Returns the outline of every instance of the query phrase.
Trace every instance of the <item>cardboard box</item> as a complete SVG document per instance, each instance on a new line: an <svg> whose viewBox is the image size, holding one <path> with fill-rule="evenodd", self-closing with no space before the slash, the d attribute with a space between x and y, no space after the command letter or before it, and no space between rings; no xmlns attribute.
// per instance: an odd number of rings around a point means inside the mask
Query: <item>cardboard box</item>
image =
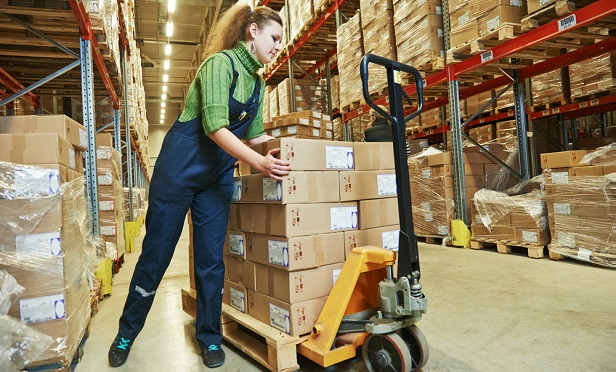
<svg viewBox="0 0 616 372"><path fill-rule="evenodd" d="M307 269L296 271L289 271L271 267L266 270L258 270L256 277L256 286L259 292L284 302L292 304L329 295L335 282L340 274L343 263L336 263L338 264L327 265L316 268Z"/></svg>
<svg viewBox="0 0 616 372"><path fill-rule="evenodd" d="M352 231L348 231L344 233L344 245L345 255L347 256L351 249L368 245L398 251L399 245L400 225L393 225L391 226L380 227L371 229Z"/></svg>
<svg viewBox="0 0 616 372"><path fill-rule="evenodd" d="M378 171L350 171L340 172L339 182L340 198L341 201L361 200L383 198L391 197L397 195L397 188L395 171L390 171L380 170Z"/></svg>
<svg viewBox="0 0 616 372"><path fill-rule="evenodd" d="M5 198L9 199L35 197L52 195L60 192L61 185L74 179L68 168L59 164L41 164L33 166L11 163L6 165L0 164L0 173L3 179L0 183L0 199Z"/></svg>
<svg viewBox="0 0 616 372"><path fill-rule="evenodd" d="M247 289L241 285L233 282L229 280L225 280L224 282L223 297L222 302L244 313L248 312L247 311Z"/></svg>
<svg viewBox="0 0 616 372"><path fill-rule="evenodd" d="M348 202L344 203L300 204L275 205L257 204L242 204L242 206L249 206L249 208L242 208L242 230L263 234L291 237L318 234L323 234L336 231L353 230L358 228L358 208L356 202ZM245 227L251 226L250 230L245 229L244 222L246 218L250 220Z"/></svg>
<svg viewBox="0 0 616 372"><path fill-rule="evenodd" d="M224 255L228 258L225 264L226 278L232 282L243 286L249 289L255 289L255 263L238 257Z"/></svg>
<svg viewBox="0 0 616 372"><path fill-rule="evenodd" d="M570 151L566 151L551 153L545 153L540 155L541 159L541 166L543 169L556 168L566 168L570 167L579 166L582 159L590 151L584 150L572 150Z"/></svg>
<svg viewBox="0 0 616 372"><path fill-rule="evenodd" d="M241 218L240 205L238 204L233 204L233 202L230 206L230 211L229 220L227 228L230 230L242 230L241 223Z"/></svg>
<svg viewBox="0 0 616 372"><path fill-rule="evenodd" d="M344 262L344 237L342 232L333 232L335 233L313 235L290 238L279 236L263 235L250 233L246 234L247 250L246 256L248 260L262 264L283 269L289 271L299 270L331 264Z"/></svg>
<svg viewBox="0 0 616 372"><path fill-rule="evenodd" d="M95 139L97 148L102 146L103 147L114 147L113 138L112 134L102 132L98 133L97 132Z"/></svg>
<svg viewBox="0 0 616 372"><path fill-rule="evenodd" d="M521 6L498 5L485 12L479 19L479 35L482 36L490 34L506 23L520 24L523 14Z"/></svg>
<svg viewBox="0 0 616 372"><path fill-rule="evenodd" d="M271 203L275 204L308 203L336 202L340 200L338 172L301 172L291 171L288 176L284 176L281 182L261 174L250 175L242 177L242 195L241 200L245 203Z"/></svg>
<svg viewBox="0 0 616 372"><path fill-rule="evenodd" d="M549 234L545 231L540 229L534 228L518 228L516 231L516 240L526 243L541 245L549 244Z"/></svg>
<svg viewBox="0 0 616 372"><path fill-rule="evenodd" d="M484 171L484 164L464 164L464 172L465 176L480 176L485 174Z"/></svg>
<svg viewBox="0 0 616 372"><path fill-rule="evenodd" d="M604 173L604 166L581 166L579 167L573 167L568 170L569 176L571 177L594 176L602 176Z"/></svg>
<svg viewBox="0 0 616 372"><path fill-rule="evenodd" d="M450 40L450 44L452 48L458 47L472 40L476 40L479 36L479 25L477 20L473 20L460 27L453 27L451 31Z"/></svg>
<svg viewBox="0 0 616 372"><path fill-rule="evenodd" d="M355 171L374 170L395 169L393 146L392 142L354 142L355 166Z"/></svg>
<svg viewBox="0 0 616 372"><path fill-rule="evenodd" d="M325 303L327 297L300 302L293 304L289 304L260 293L248 290L248 314L256 319L292 336L298 336L310 333Z"/></svg>
<svg viewBox="0 0 616 372"><path fill-rule="evenodd" d="M29 133L27 134L0 134L0 161L4 161L22 164L29 164L33 165L42 164L58 163L74 170L76 166L76 155L73 146L65 139L59 135L54 133Z"/></svg>
<svg viewBox="0 0 616 372"><path fill-rule="evenodd" d="M510 213L511 218L510 225L519 229L536 229L541 221L542 220L536 221L532 218L530 214L518 213ZM499 220L499 224L501 223Z"/></svg>
<svg viewBox="0 0 616 372"><path fill-rule="evenodd" d="M282 159L290 162L290 166L293 171L326 170L354 170L354 151L352 142L346 142L322 140L312 140L292 138L280 138L251 146L252 149L265 156L271 149L280 148L280 152L276 154L276 158ZM259 173L255 170L251 169L251 173Z"/></svg>
<svg viewBox="0 0 616 372"><path fill-rule="evenodd" d="M358 202L359 208L359 227L361 230L379 227L399 224L398 198L384 198L382 199L362 200Z"/></svg>
<svg viewBox="0 0 616 372"><path fill-rule="evenodd" d="M82 125L68 117L64 115L30 115L26 116L10 116L0 117L0 133L56 133L73 145L76 149L86 151L88 150L88 138L86 128Z"/></svg>
<svg viewBox="0 0 616 372"><path fill-rule="evenodd" d="M226 235L224 244L223 253L227 255L243 258L246 258L246 253L245 244L246 238L244 232L228 230Z"/></svg>

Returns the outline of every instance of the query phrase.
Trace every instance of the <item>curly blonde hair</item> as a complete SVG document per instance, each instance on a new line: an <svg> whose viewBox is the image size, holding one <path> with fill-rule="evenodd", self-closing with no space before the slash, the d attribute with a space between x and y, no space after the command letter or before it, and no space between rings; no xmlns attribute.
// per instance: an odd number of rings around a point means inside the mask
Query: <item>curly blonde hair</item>
<svg viewBox="0 0 616 372"><path fill-rule="evenodd" d="M260 6L252 10L250 6L245 4L236 4L228 9L221 17L211 30L211 36L204 54L205 58L223 50L234 48L239 42L247 39L249 34L249 27L252 23L256 23L259 28L262 28L271 22L276 22L282 26L282 20L278 12L266 6Z"/></svg>

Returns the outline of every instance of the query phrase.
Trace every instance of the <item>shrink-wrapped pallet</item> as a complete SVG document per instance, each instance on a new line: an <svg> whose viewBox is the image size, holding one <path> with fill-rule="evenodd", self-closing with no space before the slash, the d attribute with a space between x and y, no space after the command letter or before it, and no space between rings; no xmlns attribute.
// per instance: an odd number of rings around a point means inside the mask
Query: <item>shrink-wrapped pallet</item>
<svg viewBox="0 0 616 372"><path fill-rule="evenodd" d="M340 104L341 108L347 107L353 102L359 101L362 96L362 85L359 70L359 65L364 54L361 30L361 24L359 12L355 12L357 13L337 29L337 40L339 80L340 94Z"/></svg>

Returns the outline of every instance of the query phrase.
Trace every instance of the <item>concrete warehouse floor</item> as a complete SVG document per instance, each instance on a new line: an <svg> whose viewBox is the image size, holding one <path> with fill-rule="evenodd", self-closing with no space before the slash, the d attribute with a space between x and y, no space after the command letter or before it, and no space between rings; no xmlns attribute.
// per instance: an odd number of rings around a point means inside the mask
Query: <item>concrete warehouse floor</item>
<svg viewBox="0 0 616 372"><path fill-rule="evenodd" d="M574 261L556 262L545 259L531 259L522 255L504 255L488 250L479 251L423 244L419 245L423 287L429 301L428 312L419 324L430 345L430 357L423 371L616 371L616 271L595 267ZM117 371L206 371L194 335L194 320L182 311L180 289L189 287L188 268L188 229L186 225L172 262L162 282L144 329L135 342L127 363ZM113 293L99 304L99 312L92 319L91 334L85 345L84 357L76 368L77 372L114 370L107 365L107 350L117 331L117 323L126 297L128 286L141 246L142 237L136 240L137 251L125 254L126 264L114 278ZM225 341L226 362L220 371L267 371L263 367ZM361 359L326 369L330 371L366 371ZM300 356L301 371L321 371L321 367Z"/></svg>

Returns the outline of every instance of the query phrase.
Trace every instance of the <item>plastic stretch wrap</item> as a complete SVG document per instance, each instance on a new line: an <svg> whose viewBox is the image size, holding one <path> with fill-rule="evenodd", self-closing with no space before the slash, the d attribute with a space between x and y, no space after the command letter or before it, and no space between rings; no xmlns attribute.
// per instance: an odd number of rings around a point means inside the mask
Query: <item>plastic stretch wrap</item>
<svg viewBox="0 0 616 372"><path fill-rule="evenodd" d="M563 94L562 83L560 74L560 70L554 70L531 78L532 83L533 105L542 105L550 103L560 102L564 99ZM510 96L511 103L513 104L513 95ZM510 91L513 92L512 88Z"/></svg>
<svg viewBox="0 0 616 372"><path fill-rule="evenodd" d="M339 81L340 91L340 104L342 108L355 101L359 101L362 96L362 89L359 71L359 65L364 54L359 11L356 14L345 23L338 27L337 32L338 67L340 79Z"/></svg>
<svg viewBox="0 0 616 372"><path fill-rule="evenodd" d="M53 341L51 337L35 330L18 320L5 315L0 315L0 370L9 372L22 370L26 365L38 357L42 353L49 348Z"/></svg>
<svg viewBox="0 0 616 372"><path fill-rule="evenodd" d="M616 82L616 52L612 52L570 65L570 69L572 98L580 98L588 95L606 91L615 88Z"/></svg>
<svg viewBox="0 0 616 372"><path fill-rule="evenodd" d="M90 313L90 298L87 278L92 275L99 262L100 254L90 232L89 210L84 191L84 178L80 177L72 181L62 183L57 191L51 193L47 190L39 194L31 192L26 196L0 199L0 268L12 275L26 290L11 307L8 314L53 338L53 343L38 359L43 360L72 358L85 329ZM10 191L5 194L20 195L16 187L23 187L33 190L31 184L42 182L36 177L30 177L17 184L3 184L3 189ZM10 175L25 169L31 170L35 168L16 164L3 163L3 180L10 179Z"/></svg>
<svg viewBox="0 0 616 372"><path fill-rule="evenodd" d="M15 278L9 274L6 270L0 270L0 315L6 315L10 307L15 301L20 294L24 292L24 288L16 282Z"/></svg>
<svg viewBox="0 0 616 372"><path fill-rule="evenodd" d="M577 167L549 169L544 170L550 227L552 231L553 241L549 247L550 251L572 258L609 267L616 268L616 145L612 144L598 149L594 152L588 154L582 160L582 164L590 164Z"/></svg>
<svg viewBox="0 0 616 372"><path fill-rule="evenodd" d="M332 109L339 109L340 107L340 98L339 94L340 92L339 79L339 75L335 75L331 77L330 84L331 89L332 105Z"/></svg>

